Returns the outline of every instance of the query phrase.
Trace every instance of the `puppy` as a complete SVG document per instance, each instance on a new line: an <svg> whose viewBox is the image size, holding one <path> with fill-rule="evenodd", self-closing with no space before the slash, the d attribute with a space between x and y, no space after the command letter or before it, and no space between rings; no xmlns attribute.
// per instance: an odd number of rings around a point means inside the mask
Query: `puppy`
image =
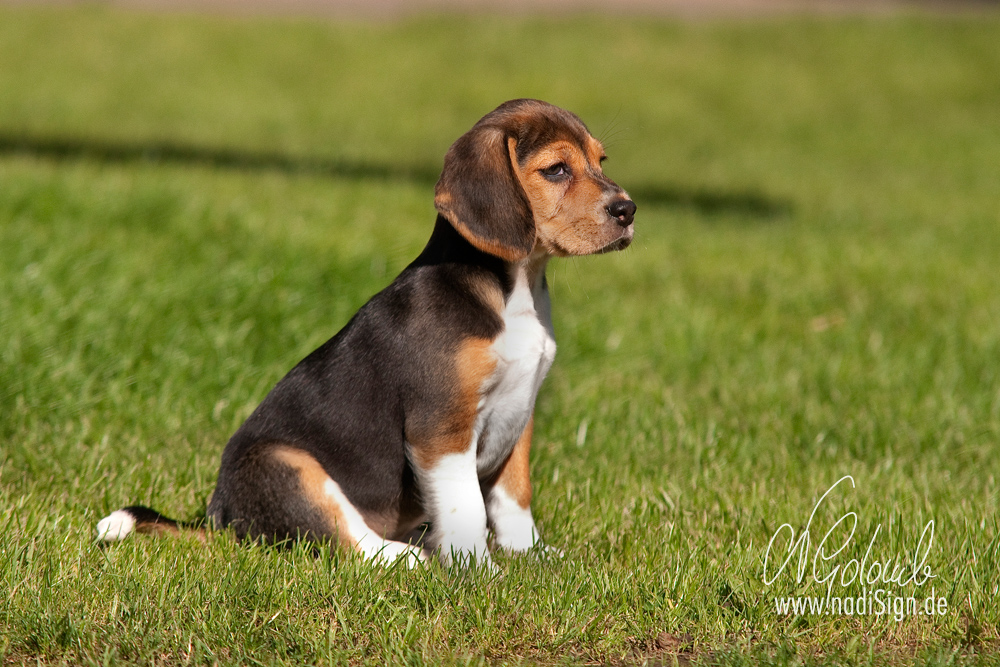
<svg viewBox="0 0 1000 667"><path fill-rule="evenodd" d="M449 148L435 193L436 223L425 249L389 286L371 299L339 333L304 359L281 380L228 442L207 514L210 527L232 529L238 536L269 542L291 539L334 540L373 558L421 560L436 552L445 563L476 560L489 564L488 529L497 547L517 552L542 544L530 507L529 453L536 395L556 353L545 272L549 258L602 253L626 248L633 238L635 205L625 191L603 174L604 149L576 115L538 100L518 99L503 104L485 116ZM113 512L96 526L101 539L115 542L134 532L176 531L180 524L146 507L134 506ZM421 527L429 523L429 532L420 539Z"/></svg>

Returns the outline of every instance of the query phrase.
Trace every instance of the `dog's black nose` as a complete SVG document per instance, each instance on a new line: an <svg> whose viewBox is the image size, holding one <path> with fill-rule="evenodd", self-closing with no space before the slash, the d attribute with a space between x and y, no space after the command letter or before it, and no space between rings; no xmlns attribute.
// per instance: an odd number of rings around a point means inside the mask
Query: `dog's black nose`
<svg viewBox="0 0 1000 667"><path fill-rule="evenodd" d="M633 223L636 206L633 201L626 199L620 199L607 206L606 210L612 217L617 219L619 225L626 227Z"/></svg>

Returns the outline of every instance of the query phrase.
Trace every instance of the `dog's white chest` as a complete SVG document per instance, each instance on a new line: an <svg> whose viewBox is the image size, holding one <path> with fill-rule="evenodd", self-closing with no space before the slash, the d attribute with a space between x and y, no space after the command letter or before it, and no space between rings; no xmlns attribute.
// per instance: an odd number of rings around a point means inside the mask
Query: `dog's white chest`
<svg viewBox="0 0 1000 667"><path fill-rule="evenodd" d="M495 371L484 385L480 400L476 426L478 436L477 467L481 477L494 473L509 455L531 418L537 393L555 357L556 347L552 329L549 298L543 268L533 276L521 268L515 276L514 288L503 311L504 331L495 341L492 348L496 361Z"/></svg>

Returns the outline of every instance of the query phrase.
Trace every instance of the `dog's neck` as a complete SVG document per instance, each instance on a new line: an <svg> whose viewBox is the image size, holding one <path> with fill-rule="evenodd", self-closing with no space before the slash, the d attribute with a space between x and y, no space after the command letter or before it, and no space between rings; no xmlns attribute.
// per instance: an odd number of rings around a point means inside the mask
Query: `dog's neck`
<svg viewBox="0 0 1000 667"><path fill-rule="evenodd" d="M434 229L424 249L411 265L413 267L447 264L454 264L480 266L498 273L503 273L506 262L500 258L489 254L477 248L467 241L440 213L436 220Z"/></svg>
<svg viewBox="0 0 1000 667"><path fill-rule="evenodd" d="M478 249L457 231L440 213L436 220L434 229L424 249L408 268L446 264L456 264L483 268L496 275L501 281L507 293L512 287L513 276L524 272L530 285L544 286L546 265L551 256L539 245L525 258L517 262L509 262Z"/></svg>
<svg viewBox="0 0 1000 667"><path fill-rule="evenodd" d="M552 255L538 243L533 251L524 259L517 263L521 267L526 271L529 276L544 276L547 264Z"/></svg>

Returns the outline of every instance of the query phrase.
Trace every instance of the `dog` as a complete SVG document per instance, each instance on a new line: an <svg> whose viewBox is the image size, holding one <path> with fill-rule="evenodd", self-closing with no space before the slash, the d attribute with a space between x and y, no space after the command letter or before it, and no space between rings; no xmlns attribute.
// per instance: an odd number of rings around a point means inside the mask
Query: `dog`
<svg viewBox="0 0 1000 667"><path fill-rule="evenodd" d="M603 174L604 149L575 114L536 99L508 100L480 120L449 148L435 192L436 223L425 249L393 282L361 308L341 331L295 366L273 389L229 441L223 452L217 485L207 507L207 524L213 529L229 528L239 537L272 543L298 539L334 541L360 551L365 557L416 562L437 555L445 564L476 561L490 565L489 530L495 547L518 553L543 546L530 507L529 453L536 396L556 354L545 269L549 258L603 253L624 249L633 240L636 205L624 190ZM146 507L134 506L115 511L96 525L100 540L117 542L131 533L175 532L183 525Z"/></svg>

